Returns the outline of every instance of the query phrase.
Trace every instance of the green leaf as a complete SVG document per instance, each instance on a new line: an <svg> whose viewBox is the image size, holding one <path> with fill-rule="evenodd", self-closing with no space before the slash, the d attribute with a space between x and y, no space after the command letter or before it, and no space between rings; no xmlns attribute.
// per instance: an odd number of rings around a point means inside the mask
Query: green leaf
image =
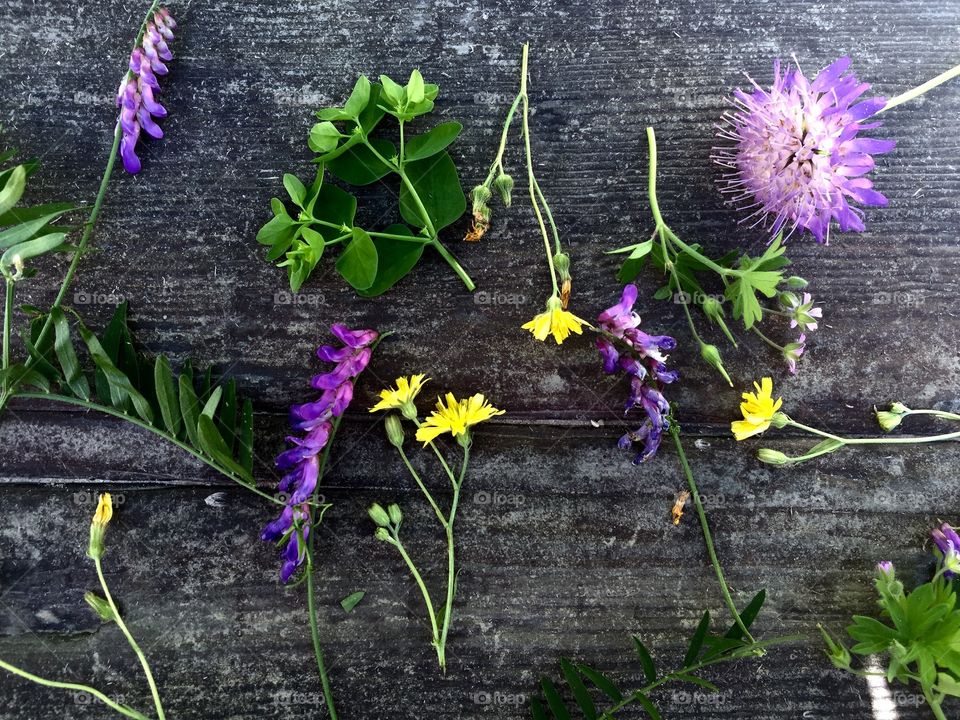
<svg viewBox="0 0 960 720"><path fill-rule="evenodd" d="M0 265L6 268L14 266L14 258L18 257L23 261L37 257L58 249L65 243L66 233L52 233L9 247L0 258Z"/></svg>
<svg viewBox="0 0 960 720"><path fill-rule="evenodd" d="M459 135L463 126L457 122L445 122L435 127L426 133L409 139L405 147L404 159L408 162L425 159L439 153L452 143Z"/></svg>
<svg viewBox="0 0 960 720"><path fill-rule="evenodd" d="M656 300L664 300L668 298L672 295L672 289L668 286L662 286L654 293L653 298Z"/></svg>
<svg viewBox="0 0 960 720"><path fill-rule="evenodd" d="M411 73L409 80L406 87L406 94L408 103L414 104L421 103L425 100L425 93L424 82L421 74L418 69L414 69Z"/></svg>
<svg viewBox="0 0 960 720"><path fill-rule="evenodd" d="M200 442L200 448L223 468L248 481L252 480L245 468L233 459L213 420L206 413L199 416L197 430Z"/></svg>
<svg viewBox="0 0 960 720"><path fill-rule="evenodd" d="M637 654L644 672L648 684L655 682L656 678L656 671L655 664L648 650L637 635L632 636Z"/></svg>
<svg viewBox="0 0 960 720"><path fill-rule="evenodd" d="M567 710L556 688L550 679L546 678L541 678L541 689L548 705L556 720L573 720L570 714Z"/></svg>
<svg viewBox="0 0 960 720"><path fill-rule="evenodd" d="M41 217L50 214L61 214L75 209L78 207L71 203L50 203L31 207L21 208L14 208L4 213L0 214L0 227L21 224Z"/></svg>
<svg viewBox="0 0 960 720"><path fill-rule="evenodd" d="M371 85L369 80L365 75L361 75L356 82L352 92L350 96L344 105L343 112L352 118L358 118L360 114L366 107L370 98L370 89Z"/></svg>
<svg viewBox="0 0 960 720"><path fill-rule="evenodd" d="M740 613L740 618L744 626L749 629L759 613L765 600L766 594L763 588L752 598L750 602ZM743 631L739 624L733 623L727 632L724 637L728 639L738 640L744 637Z"/></svg>
<svg viewBox="0 0 960 720"><path fill-rule="evenodd" d="M414 241L403 241L386 238L374 237L373 241L378 255L377 272L373 284L363 290L358 290L358 294L365 297L373 297L384 293L410 272L422 256L424 248L424 242ZM389 234L406 235L417 240L417 236L404 225L398 224L387 227L383 232Z"/></svg>
<svg viewBox="0 0 960 720"><path fill-rule="evenodd" d="M568 685L573 693L579 707L587 720L596 720L597 716L596 707L586 687L572 663L566 659L561 659L561 669Z"/></svg>
<svg viewBox="0 0 960 720"><path fill-rule="evenodd" d="M7 181L0 193L0 215L8 211L15 206L22 196L25 188L27 173L26 169L23 165L19 165L12 170L8 177Z"/></svg>
<svg viewBox="0 0 960 720"><path fill-rule="evenodd" d="M169 360L164 355L158 355L155 360L154 373L154 379L157 397L164 425L169 433L175 438L181 430L181 415Z"/></svg>
<svg viewBox="0 0 960 720"><path fill-rule="evenodd" d="M291 200L299 207L303 208L306 198L306 189L302 182L294 174L286 173L283 177L283 184Z"/></svg>
<svg viewBox="0 0 960 720"><path fill-rule="evenodd" d="M367 145L358 143L350 147L338 157L327 156L326 167L332 174L351 185L362 186L373 183L392 172L392 168L375 155ZM379 155L388 160L396 155L396 148L392 142L379 138L370 140L370 143Z"/></svg>
<svg viewBox="0 0 960 720"><path fill-rule="evenodd" d="M577 664L576 667L579 672L586 677L599 689L613 701L616 703L622 702L623 698L622 694L613 682L603 674L584 664Z"/></svg>
<svg viewBox="0 0 960 720"><path fill-rule="evenodd" d="M34 387L44 392L50 392L50 382L45 376L33 368L28 368L21 364L14 364L4 370L0 370L0 379L7 379L7 387L15 387L25 385Z"/></svg>
<svg viewBox="0 0 960 720"><path fill-rule="evenodd" d="M339 602L345 613L350 613L363 598L365 595L365 591L357 591L345 597Z"/></svg>
<svg viewBox="0 0 960 720"><path fill-rule="evenodd" d="M316 205L314 213L315 218L339 226L345 226L349 229L353 224L357 206L357 201L354 196L335 185L325 184L317 191ZM343 233L340 229L321 226L313 226L328 242Z"/></svg>
<svg viewBox="0 0 960 720"><path fill-rule="evenodd" d="M238 459L240 463L246 470L248 475L252 476L253 466L253 414L252 403L249 399L245 399L243 405L241 415L239 437Z"/></svg>
<svg viewBox="0 0 960 720"><path fill-rule="evenodd" d="M548 716L541 700L535 697L531 699L531 711L533 720L549 720Z"/></svg>
<svg viewBox="0 0 960 720"><path fill-rule="evenodd" d="M404 169L410 182L432 221L434 228L437 232L459 219L466 210L466 199L461 187L456 167L450 155L444 151L438 155L406 164ZM400 190L400 208L403 219L408 223L419 228L427 226L413 194L404 182Z"/></svg>
<svg viewBox="0 0 960 720"><path fill-rule="evenodd" d="M34 361L34 368L46 378L52 382L60 382L62 378L60 371L53 365L54 351L54 336L48 332L41 346L40 339L45 319L41 317L35 317L30 323L29 332L22 333L22 338L29 355Z"/></svg>
<svg viewBox="0 0 960 720"><path fill-rule="evenodd" d="M703 645L703 642L709 629L710 619L709 611L705 611L691 639L683 661L683 667L690 667L696 660Z"/></svg>
<svg viewBox="0 0 960 720"><path fill-rule="evenodd" d="M198 432L199 402L193 386L192 377L182 372L178 379L180 408L186 432L190 442L195 448L202 448Z"/></svg>
<svg viewBox="0 0 960 720"><path fill-rule="evenodd" d="M644 695L638 692L635 696L636 700L652 720L662 720L659 712L654 704Z"/></svg>
<svg viewBox="0 0 960 720"><path fill-rule="evenodd" d="M63 212L53 212L15 226L0 233L0 249L7 248L27 240L31 238L48 224L61 216Z"/></svg>
<svg viewBox="0 0 960 720"><path fill-rule="evenodd" d="M313 126L309 132L308 141L308 145L313 152L322 153L326 153L331 151L336 148L340 140L343 136L334 124L329 121L324 121Z"/></svg>
<svg viewBox="0 0 960 720"><path fill-rule="evenodd" d="M378 258L377 249L369 235L363 229L355 227L353 231L353 238L335 262L338 271L350 285L359 290L365 290L371 287L377 275L378 265Z"/></svg>
<svg viewBox="0 0 960 720"><path fill-rule="evenodd" d="M228 382L223 385L223 395L217 420L218 428L231 454L236 441L237 431L237 395L235 378L231 378Z"/></svg>
<svg viewBox="0 0 960 720"><path fill-rule="evenodd" d="M149 403L146 399L133 385L128 377L118 369L98 339L83 323L79 323L79 331L95 364L102 372L111 389L111 398L115 397L114 389L125 405L125 398L130 399L138 415L149 424L153 424L153 413Z"/></svg>
<svg viewBox="0 0 960 720"><path fill-rule="evenodd" d="M259 229L256 238L257 242L266 245L273 245L286 238L288 246L292 239L296 229L295 222L284 212L284 214L278 214Z"/></svg>
<svg viewBox="0 0 960 720"><path fill-rule="evenodd" d="M213 419L220 401L223 390L221 386L216 386L209 396L200 414L209 417L207 418Z"/></svg>
<svg viewBox="0 0 960 720"><path fill-rule="evenodd" d="M388 102L392 108L396 108L404 103L406 99L406 89L398 84L386 75L380 75L380 83L382 86L382 95Z"/></svg>
<svg viewBox="0 0 960 720"><path fill-rule="evenodd" d="M676 680L695 684L706 689L711 692L719 692L719 688L714 684L698 676L687 673L676 673L674 676Z"/></svg>
<svg viewBox="0 0 960 720"><path fill-rule="evenodd" d="M54 348L66 382L73 394L84 400L90 400L90 388L87 378L83 375L76 352L71 341L69 324L65 315L59 307L54 307L49 314L55 330L55 337Z"/></svg>

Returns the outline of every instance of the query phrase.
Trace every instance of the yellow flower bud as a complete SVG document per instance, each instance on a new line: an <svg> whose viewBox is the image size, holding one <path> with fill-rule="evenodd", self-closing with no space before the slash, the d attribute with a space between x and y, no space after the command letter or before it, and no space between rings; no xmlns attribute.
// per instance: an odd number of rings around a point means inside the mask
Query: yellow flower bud
<svg viewBox="0 0 960 720"><path fill-rule="evenodd" d="M113 509L111 495L108 493L104 493L99 496L98 504L91 523L90 530L90 537L88 547L88 556L94 559L101 559L104 553L104 538L106 527L113 515Z"/></svg>

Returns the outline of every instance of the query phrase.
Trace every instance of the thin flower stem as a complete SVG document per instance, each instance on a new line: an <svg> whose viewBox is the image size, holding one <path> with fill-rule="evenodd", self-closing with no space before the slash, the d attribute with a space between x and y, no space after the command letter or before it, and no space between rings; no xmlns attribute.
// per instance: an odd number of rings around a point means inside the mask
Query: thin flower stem
<svg viewBox="0 0 960 720"><path fill-rule="evenodd" d="M10 342L15 283L10 277L6 277L5 300L3 321L2 369L8 368L10 363ZM6 378L4 378L4 389L6 385Z"/></svg>
<svg viewBox="0 0 960 720"><path fill-rule="evenodd" d="M892 98L875 114L879 114L916 98L924 94L930 90L960 75L960 65L957 65L926 82L906 92Z"/></svg>
<svg viewBox="0 0 960 720"><path fill-rule="evenodd" d="M443 455L435 443L432 440L427 443L434 452L449 478L452 484L456 485L456 477ZM418 429L423 425L418 418L413 418L413 421Z"/></svg>
<svg viewBox="0 0 960 720"><path fill-rule="evenodd" d="M539 199L542 204L547 217L547 221L550 226L554 242L555 250L557 254L562 253L562 248L557 227L553 217L552 212L544 194L541 189L538 180L534 177L533 181L536 192Z"/></svg>
<svg viewBox="0 0 960 720"><path fill-rule="evenodd" d="M528 74L528 56L529 46L525 43L522 48L521 77L520 95L522 103L522 129L526 160L528 180L528 189L531 202L543 240L553 289L553 296L558 296L560 292L553 260L550 237L548 233L538 199L536 178L534 174L529 126L529 103L527 78Z"/></svg>
<svg viewBox="0 0 960 720"><path fill-rule="evenodd" d="M334 703L332 690L324 660L324 656L320 639L316 604L313 565L313 551L308 541L306 557L308 615L312 642L323 692L329 715L330 720L337 720L337 715ZM316 533L310 532L311 537Z"/></svg>
<svg viewBox="0 0 960 720"><path fill-rule="evenodd" d="M768 337L754 325L751 330L767 344L779 352L784 352L785 348L774 341Z"/></svg>
<svg viewBox="0 0 960 720"><path fill-rule="evenodd" d="M102 205L104 201L116 161L122 136L122 128L118 120L115 129L113 143L95 200L81 236L58 292L51 310L61 306L67 295L70 285L88 245L97 222ZM148 23L159 5L159 0L153 0L142 22L133 47L136 48L142 40ZM36 347L43 347L52 327L52 319L49 312L35 343ZM0 398L0 412L4 407L17 388L12 387L4 390ZM35 363L33 356L28 356L23 363L28 368Z"/></svg>
<svg viewBox="0 0 960 720"><path fill-rule="evenodd" d="M749 642L754 644L755 640L744 623L733 600L726 582L722 568L717 556L705 511L702 504L697 485L690 467L680 439L679 426L673 422L669 430L689 486L701 527L707 551L714 569L724 600L736 624Z"/></svg>
<svg viewBox="0 0 960 720"><path fill-rule="evenodd" d="M443 619L443 624L440 638L441 668L446 673L445 647L451 620L456 583L454 533L454 524L459 502L460 492L465 476L469 462L470 448L468 443L464 450L464 457L458 480L454 486L454 490L449 517L446 526L448 562L447 589L445 609Z"/></svg>
<svg viewBox="0 0 960 720"><path fill-rule="evenodd" d="M381 232L367 231L367 234L371 236L400 241L424 244L431 243L428 238L414 236L385 233Z"/></svg>
<svg viewBox="0 0 960 720"><path fill-rule="evenodd" d="M392 536L387 542L396 547L407 566L421 592L427 611L432 633L432 641L436 647L441 666L444 664L443 652L440 646L439 629L433 604L429 592L417 567L399 539L398 531L394 529Z"/></svg>
<svg viewBox="0 0 960 720"><path fill-rule="evenodd" d="M13 674L40 685L48 687L83 692L93 696L118 713L136 720L150 720L147 716L131 708L116 702L100 691L90 686L76 683L51 680L37 676L0 659L0 667Z"/></svg>
<svg viewBox="0 0 960 720"><path fill-rule="evenodd" d="M522 93L518 93L507 113L501 134L500 142L496 156L490 167L488 174L483 184L489 186L494 179L495 175L498 169L501 173L504 171L503 164L503 158L508 138L509 130L511 126L516 112L522 100Z"/></svg>
<svg viewBox="0 0 960 720"><path fill-rule="evenodd" d="M446 529L447 523L446 518L433 497L412 465L402 447L398 447L397 449L406 467L437 516L442 526Z"/></svg>
<svg viewBox="0 0 960 720"><path fill-rule="evenodd" d="M160 699L158 690L150 667L145 655L127 627L113 599L104 576L100 558L93 558L97 574L104 596L113 614L113 619L125 637L128 643L138 658L150 689L157 715L158 720L165 720L165 714Z"/></svg>
<svg viewBox="0 0 960 720"><path fill-rule="evenodd" d="M284 502L263 491L226 469L219 466L212 460L190 446L156 427L145 422L138 418L111 407L104 406L78 398L54 393L32 392L17 392L17 398L46 400L79 406L87 410L99 412L121 419L150 432L179 448L244 488L275 504L283 505Z"/></svg>
<svg viewBox="0 0 960 720"><path fill-rule="evenodd" d="M890 437L848 438L825 432L798 422L791 418L787 424L802 430L839 442L845 445L885 445L889 444L900 445L922 444L931 443L960 439L960 431L936 435L908 437Z"/></svg>
<svg viewBox="0 0 960 720"><path fill-rule="evenodd" d="M923 687L923 693L928 705L933 713L936 720L948 720L940 704L929 689Z"/></svg>
<svg viewBox="0 0 960 720"><path fill-rule="evenodd" d="M914 410L912 409L903 414L905 417L911 415L931 415L943 419L954 421L960 421L960 414L930 409L920 409Z"/></svg>

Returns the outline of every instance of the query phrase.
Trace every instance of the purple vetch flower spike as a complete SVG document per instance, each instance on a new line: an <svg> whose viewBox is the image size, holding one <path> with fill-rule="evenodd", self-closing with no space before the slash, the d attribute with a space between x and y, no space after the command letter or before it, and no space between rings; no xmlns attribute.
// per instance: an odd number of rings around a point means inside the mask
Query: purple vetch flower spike
<svg viewBox="0 0 960 720"><path fill-rule="evenodd" d="M755 224L766 223L774 236L783 231L786 238L798 230L811 232L818 243L828 243L831 223L836 222L841 232L865 230L861 210L851 205L886 206L887 200L865 175L875 168L874 155L892 151L895 141L857 137L861 131L879 128L880 122L863 123L883 108L887 99L880 97L857 101L871 87L848 74L850 59L844 56L819 73L811 83L798 68L787 67L782 73L779 60L774 63L774 82L767 91L751 79L753 91L734 91L734 110L725 113L717 136L734 142L731 147L715 149L714 160L727 170L721 182L730 201L753 211L744 221L755 219Z"/></svg>
<svg viewBox="0 0 960 720"><path fill-rule="evenodd" d="M142 166L136 150L141 128L148 136L158 139L163 137L163 132L153 119L167 116L167 110L154 98L154 91L160 89L156 74L164 75L169 72L164 62L174 58L167 43L175 38L172 31L177 25L165 8L159 8L148 20L139 44L131 53L128 65L129 70L122 80L117 97L117 104L121 109L119 122L122 133L120 153L125 169L132 174L138 173Z"/></svg>
<svg viewBox="0 0 960 720"><path fill-rule="evenodd" d="M275 462L277 468L285 472L278 485L278 490L286 496L286 506L280 516L265 527L260 535L264 541L285 542L281 555L282 563L280 574L281 582L286 583L304 562L312 517L310 503L320 478L320 455L329 442L334 430L333 420L343 415L353 398L354 380L366 368L372 353L370 346L379 336L374 330L352 330L342 325L334 325L330 331L344 343L344 347L321 346L316 353L321 360L337 363L333 371L313 377L312 386L323 391L319 399L313 402L294 405L290 407L290 422L293 429L305 433L301 436L289 436L285 439L294 446L277 455Z"/></svg>
<svg viewBox="0 0 960 720"><path fill-rule="evenodd" d="M670 406L659 387L676 381L680 375L676 371L667 369L665 352L676 348L676 341L670 336L651 336L639 329L640 317L634 310L638 292L635 285L628 285L623 288L620 301L600 314L598 320L602 334L596 341L605 373L619 372L630 378L630 392L625 403L625 415L639 405L647 416L636 430L624 434L617 443L621 449L629 449L635 443L642 442L644 446L642 451L635 456L634 463L638 464L647 461L657 453L664 431L670 428Z"/></svg>

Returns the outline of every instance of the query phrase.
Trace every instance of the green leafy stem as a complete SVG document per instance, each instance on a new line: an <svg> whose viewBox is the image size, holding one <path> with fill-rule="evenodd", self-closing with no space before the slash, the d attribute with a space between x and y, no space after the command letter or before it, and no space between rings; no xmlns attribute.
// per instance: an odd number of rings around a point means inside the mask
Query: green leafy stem
<svg viewBox="0 0 960 720"><path fill-rule="evenodd" d="M681 668L660 675L652 654L638 636L633 636L633 646L645 680L644 686L637 690L625 692L619 688L609 676L584 663L575 663L565 658L559 661L568 696L574 704L564 698L564 692L548 677L541 678L540 694L530 702L533 720L572 720L571 708L578 708L584 720L614 720L616 714L632 705L638 705L651 720L661 720L661 714L650 695L660 687L669 683L693 684L713 693L719 692L719 688L699 674L702 670L718 664L765 654L767 648L800 640L802 636L785 636L763 641L748 640L739 624L735 623L723 634L710 633L711 616L706 610L688 643ZM760 591L740 615L748 628L758 615L765 599L765 591ZM588 683L598 690L609 706L603 710L599 709Z"/></svg>
<svg viewBox="0 0 960 720"><path fill-rule="evenodd" d="M407 123L432 111L439 87L425 83L416 69L404 87L384 75L378 84L361 75L343 107L326 108L317 113L319 121L310 131L308 145L318 154L316 177L309 187L292 174L284 175L284 187L297 210L292 216L278 197L271 200L274 217L259 230L257 241L270 247L266 259L287 268L291 289L297 293L319 262L328 246L343 247L336 261L336 270L360 295L375 296L387 291L417 265L425 247L432 247L444 258L470 291L476 288L471 278L438 237L441 230L460 219L467 207L455 165L446 148L457 138L463 126L456 122L445 122L420 135L407 136ZM333 184L324 183L325 170L350 185L365 186L394 174L399 180L399 212L404 223L393 224L380 231L370 231L356 225L357 198ZM398 144L371 135L388 113L397 120Z"/></svg>
<svg viewBox="0 0 960 720"><path fill-rule="evenodd" d="M654 129L648 126L649 168L648 192L654 227L651 237L644 241L607 252L614 254L628 254L617 276L622 283L631 282L649 259L667 278L666 284L657 290L653 297L662 300L678 296L692 335L698 344L702 357L717 370L732 387L732 382L723 365L720 354L715 346L706 342L698 331L689 306L698 306L711 323L718 327L735 348L738 344L725 319L725 306L729 301L733 317L741 321L745 329L751 331L779 352L786 353L791 347L777 344L761 332L757 325L764 317L765 311L759 296L769 299L776 296L780 287L791 283L806 283L799 278L785 279L782 270L790 264L780 236L774 239L758 258L734 251L716 260L709 258L698 244L685 242L671 229L662 216L656 192L657 170L657 147ZM708 294L697 275L710 272L721 280L724 291L722 298Z"/></svg>

